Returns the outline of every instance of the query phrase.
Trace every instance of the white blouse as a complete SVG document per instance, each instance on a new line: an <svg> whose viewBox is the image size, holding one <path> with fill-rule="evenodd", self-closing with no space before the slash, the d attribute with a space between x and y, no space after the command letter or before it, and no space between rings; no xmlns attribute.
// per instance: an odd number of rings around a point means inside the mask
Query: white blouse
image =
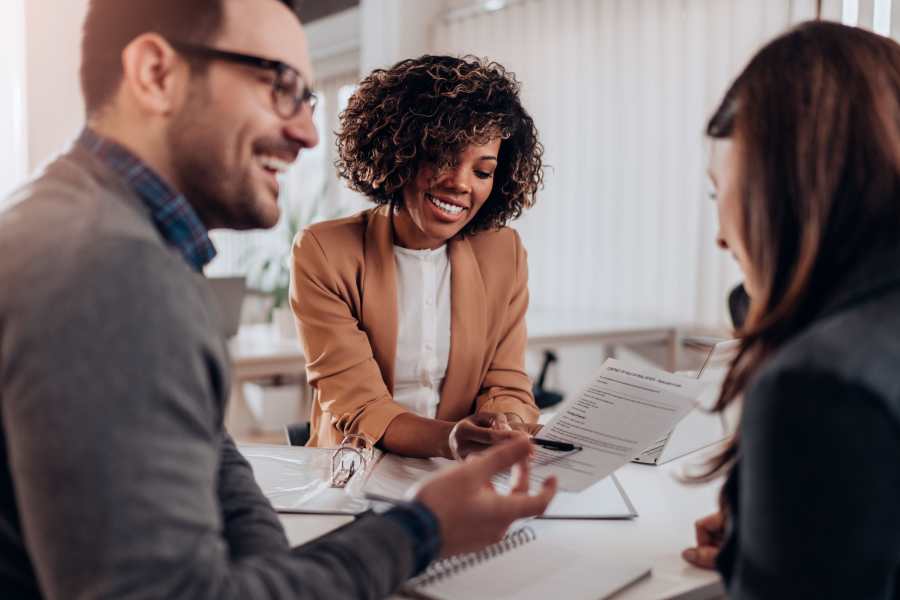
<svg viewBox="0 0 900 600"><path fill-rule="evenodd" d="M446 244L435 250L411 250L394 245L394 252L397 276L398 328L393 397L395 401L418 415L435 418L449 358L451 315L451 270Z"/></svg>

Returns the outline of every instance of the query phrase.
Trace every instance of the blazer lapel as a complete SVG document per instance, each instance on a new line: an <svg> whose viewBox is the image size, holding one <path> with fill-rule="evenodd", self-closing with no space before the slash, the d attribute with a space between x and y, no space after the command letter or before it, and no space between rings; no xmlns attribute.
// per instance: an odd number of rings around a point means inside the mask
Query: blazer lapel
<svg viewBox="0 0 900 600"><path fill-rule="evenodd" d="M480 388L487 330L486 293L481 272L470 243L466 238L455 238L448 243L448 253L451 266L451 335L449 360L436 418L451 420L457 420L466 416L471 412L472 404Z"/></svg>
<svg viewBox="0 0 900 600"><path fill-rule="evenodd" d="M370 212L369 219L366 226L365 249L365 269L362 293L362 303L361 316L362 326L369 336L375 360L381 369L382 376L389 390L393 393L393 380L398 330L396 270L393 249L393 236L390 212L391 206L382 206Z"/></svg>

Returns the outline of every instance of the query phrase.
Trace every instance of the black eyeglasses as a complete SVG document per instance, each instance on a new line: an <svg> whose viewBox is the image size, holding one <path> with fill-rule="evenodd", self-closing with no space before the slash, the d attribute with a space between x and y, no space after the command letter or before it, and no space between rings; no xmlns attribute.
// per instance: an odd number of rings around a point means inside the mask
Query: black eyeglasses
<svg viewBox="0 0 900 600"><path fill-rule="evenodd" d="M285 119L290 119L297 115L305 103L309 106L312 113L315 109L317 102L317 96L304 81L302 75L293 67L281 61L275 60L203 46L186 43L169 41L173 48L179 52L201 58L220 60L271 71L276 75L272 85L271 95L274 109L279 116Z"/></svg>

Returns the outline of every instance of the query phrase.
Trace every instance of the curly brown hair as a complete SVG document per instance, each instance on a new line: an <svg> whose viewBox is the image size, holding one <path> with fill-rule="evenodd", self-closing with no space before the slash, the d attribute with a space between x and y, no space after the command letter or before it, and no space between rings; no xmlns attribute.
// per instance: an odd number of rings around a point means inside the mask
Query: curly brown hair
<svg viewBox="0 0 900 600"><path fill-rule="evenodd" d="M502 141L491 195L462 233L467 235L502 227L534 204L537 191L543 184L542 146L532 119L522 106L519 97L520 85L513 74L497 63L470 56L461 57L426 55L399 62L390 68L375 70L361 82L340 116L341 127L336 140L338 158L335 163L339 173L353 189L367 196L375 203L401 205L403 187L413 179L422 164L432 165L439 171L451 167L469 145L481 145L500 136Z"/></svg>

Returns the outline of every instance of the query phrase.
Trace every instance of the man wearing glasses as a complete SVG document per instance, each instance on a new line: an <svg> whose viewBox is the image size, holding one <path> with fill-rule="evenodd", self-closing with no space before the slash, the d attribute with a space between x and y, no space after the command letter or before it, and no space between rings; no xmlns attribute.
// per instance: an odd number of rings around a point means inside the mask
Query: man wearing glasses
<svg viewBox="0 0 900 600"><path fill-rule="evenodd" d="M311 119L315 99L303 31L292 12L277 0L92 0L84 29L81 77L88 123L73 147L15 195L13 208L0 215L0 477L0 598L382 598L437 556L472 550L498 539L513 519L541 513L554 493L552 483L535 496L527 495L527 479L508 496L500 496L487 484L492 475L517 463L526 468L529 444L524 439L494 449L423 486L415 500L380 516L369 516L305 546L291 549L279 522L222 425L229 385L229 363L201 268L216 254L207 232L213 228L245 229L274 226L279 216L277 175L319 141Z"/></svg>

